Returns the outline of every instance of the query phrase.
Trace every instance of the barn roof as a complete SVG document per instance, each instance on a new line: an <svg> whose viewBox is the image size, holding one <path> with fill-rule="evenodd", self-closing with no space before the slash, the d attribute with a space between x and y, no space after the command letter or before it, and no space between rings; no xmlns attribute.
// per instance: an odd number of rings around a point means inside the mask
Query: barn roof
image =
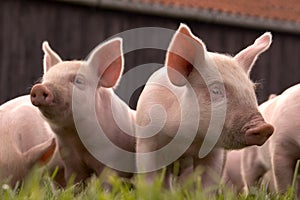
<svg viewBox="0 0 300 200"><path fill-rule="evenodd" d="M150 14L169 16L187 19L193 19L211 22L258 28L271 29L281 31L300 33L300 0L223 0L61 0L59 1L77 2L105 7L116 8L140 12Z"/></svg>
<svg viewBox="0 0 300 200"><path fill-rule="evenodd" d="M195 9L212 11L226 13L239 16L246 16L287 21L296 22L300 22L300 0L250 0L252 1L246 0L132 0L132 2L137 2L149 4L160 4L165 6L174 7L188 8Z"/></svg>

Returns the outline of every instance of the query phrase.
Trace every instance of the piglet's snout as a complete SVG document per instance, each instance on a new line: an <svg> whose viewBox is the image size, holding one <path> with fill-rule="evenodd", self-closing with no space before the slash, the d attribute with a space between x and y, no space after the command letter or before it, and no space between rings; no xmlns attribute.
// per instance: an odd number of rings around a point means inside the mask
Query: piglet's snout
<svg viewBox="0 0 300 200"><path fill-rule="evenodd" d="M30 92L31 100L32 104L38 107L41 106L47 106L52 104L53 102L53 95L51 91L44 85L40 84L35 84L37 85L34 85Z"/></svg>
<svg viewBox="0 0 300 200"><path fill-rule="evenodd" d="M263 145L267 140L273 133L274 131L274 127L268 123L262 122L257 126L247 130L245 134L245 138L247 146L248 145Z"/></svg>

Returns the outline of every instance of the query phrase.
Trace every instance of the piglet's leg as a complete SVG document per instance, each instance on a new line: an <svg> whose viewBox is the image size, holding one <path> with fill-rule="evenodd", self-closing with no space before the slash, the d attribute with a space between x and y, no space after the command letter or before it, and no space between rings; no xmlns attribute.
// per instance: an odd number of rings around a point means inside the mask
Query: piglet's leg
<svg viewBox="0 0 300 200"><path fill-rule="evenodd" d="M275 184L275 188L277 192L283 193L287 191L288 187L292 185L294 170L296 162L291 156L287 155L286 155L282 152L278 152L278 149L275 149L274 153L272 156L273 175Z"/></svg>
<svg viewBox="0 0 300 200"><path fill-rule="evenodd" d="M155 168L156 162L155 154L151 154L154 156L148 157L144 156L141 154L139 156L139 153L145 153L152 152L156 150L157 148L157 144L156 137L151 137L153 138L142 139L138 139L137 141L137 145L136 150L138 153L137 157L136 158L136 163L137 169L139 173L143 173L146 171L145 175L145 179L147 183L152 184L154 181L157 175L157 171L149 171L145 169L148 169Z"/></svg>
<svg viewBox="0 0 300 200"><path fill-rule="evenodd" d="M189 156L187 157L182 157L179 161L179 174L178 181L180 184L184 184L186 180L188 180L192 175L194 170L193 161L193 157Z"/></svg>
<svg viewBox="0 0 300 200"><path fill-rule="evenodd" d="M264 166L259 163L253 163L253 165L251 166L244 167L243 171L243 175L244 189L245 193L248 194L251 187L257 186L259 180L266 172L267 171Z"/></svg>
<svg viewBox="0 0 300 200"><path fill-rule="evenodd" d="M267 171L266 167L263 164L259 157L258 147L254 146L253 146L245 148L242 153L241 172L242 175L244 188L244 191L247 195L249 192L249 188L257 185L259 178L263 176Z"/></svg>
<svg viewBox="0 0 300 200"><path fill-rule="evenodd" d="M224 168L225 158L226 155L224 150L223 149L215 148L204 158L200 159L198 158L194 158L194 161L195 171L201 170L202 169L201 179L202 183L202 187L205 189L209 189L209 190L214 188L220 183L223 169Z"/></svg>

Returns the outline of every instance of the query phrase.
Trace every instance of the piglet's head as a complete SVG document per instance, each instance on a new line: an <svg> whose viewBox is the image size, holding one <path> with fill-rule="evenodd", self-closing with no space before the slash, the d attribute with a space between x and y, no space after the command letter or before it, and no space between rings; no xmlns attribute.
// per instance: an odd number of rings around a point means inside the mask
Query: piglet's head
<svg viewBox="0 0 300 200"><path fill-rule="evenodd" d="M218 140L218 145L226 148L233 149L241 148L250 145L262 145L269 137L273 132L273 127L265 122L258 110L254 84L249 77L250 72L258 56L269 48L271 41L271 33L266 33L256 39L254 43L238 53L233 57L231 56L207 51L205 44L191 32L187 25L181 24L173 37L168 49L165 63L169 80L174 86L181 87L185 87L188 83L194 90L198 98L200 110L200 132L206 132L211 118L211 110L212 106L219 106L226 103L226 114L222 131Z"/></svg>
<svg viewBox="0 0 300 200"><path fill-rule="evenodd" d="M74 89L83 90L89 90L96 80L97 81L96 90L103 88L110 88L116 86L122 73L123 67L122 42L121 38L117 38L108 41L94 49L87 61L64 61L52 50L47 42L43 42L44 60L43 64L44 70L44 74L41 83L34 85L30 92L32 104L38 107L44 116L50 123L51 127L74 126L72 111L72 94ZM95 92L90 96L84 98L95 98ZM84 104L88 102L82 101L81 104Z"/></svg>

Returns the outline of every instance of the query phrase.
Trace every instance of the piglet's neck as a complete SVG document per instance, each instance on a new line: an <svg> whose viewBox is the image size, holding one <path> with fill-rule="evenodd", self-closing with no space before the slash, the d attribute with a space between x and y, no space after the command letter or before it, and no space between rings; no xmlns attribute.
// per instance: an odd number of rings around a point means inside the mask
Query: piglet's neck
<svg viewBox="0 0 300 200"><path fill-rule="evenodd" d="M100 87L97 91L96 95L95 96L95 109L98 110L105 110L110 108L113 94L113 90L110 88L104 88Z"/></svg>
<svg viewBox="0 0 300 200"><path fill-rule="evenodd" d="M77 131L75 125L63 126L57 126L53 124L50 124L51 129L53 130L58 137L64 137L68 135L73 135L77 133Z"/></svg>
<svg viewBox="0 0 300 200"><path fill-rule="evenodd" d="M112 121L114 121L114 118L118 116L122 116L126 121L129 120L128 123L132 123L129 114L131 110L126 103L117 96L111 88L99 88L95 97L95 108L99 122L105 122L105 124L109 124L113 125Z"/></svg>
<svg viewBox="0 0 300 200"><path fill-rule="evenodd" d="M100 88L95 98L95 108L98 119L98 121L101 125L104 130L110 132L110 133L114 132L118 132L119 138L121 133L127 135L126 133L134 133L134 113L124 101L117 96L111 88Z"/></svg>
<svg viewBox="0 0 300 200"><path fill-rule="evenodd" d="M112 101L115 101L115 99L113 99L114 93L112 89L108 88L99 88L95 96L95 108L96 114L98 118L98 121L104 129L108 129L112 128L110 126L114 127L116 125L112 125L114 121L113 122L112 105Z"/></svg>

